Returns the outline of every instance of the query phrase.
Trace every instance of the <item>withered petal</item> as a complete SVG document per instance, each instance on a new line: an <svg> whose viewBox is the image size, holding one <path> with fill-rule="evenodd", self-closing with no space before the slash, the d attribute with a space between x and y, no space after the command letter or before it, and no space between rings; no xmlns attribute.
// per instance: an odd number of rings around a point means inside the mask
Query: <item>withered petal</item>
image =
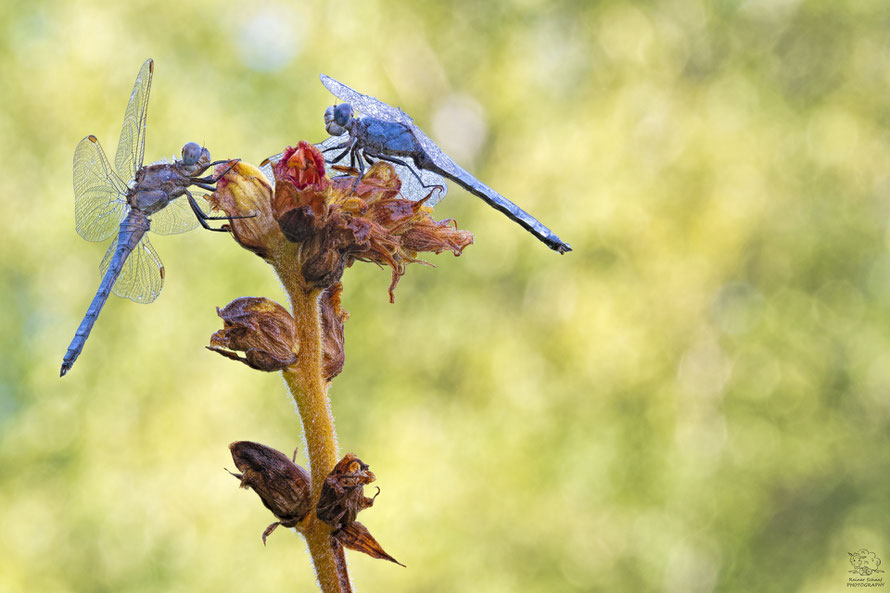
<svg viewBox="0 0 890 593"><path fill-rule="evenodd" d="M430 252L438 254L448 249L457 256L461 254L464 248L474 242L474 238L471 232L457 229L453 219L449 219L437 222L430 218L426 218L405 231L401 236L403 248L416 252Z"/></svg>
<svg viewBox="0 0 890 593"><path fill-rule="evenodd" d="M341 308L340 299L343 288L342 283L338 283L323 291L320 299L321 309L322 330L323 368L326 380L330 381L342 371L345 361L344 338L344 325L349 316L349 312Z"/></svg>
<svg viewBox="0 0 890 593"><path fill-rule="evenodd" d="M405 567L405 565L401 563L384 551L382 547L370 533L368 529L361 523L356 521L333 533L331 536L341 543L346 548L362 552L374 558L387 560Z"/></svg>

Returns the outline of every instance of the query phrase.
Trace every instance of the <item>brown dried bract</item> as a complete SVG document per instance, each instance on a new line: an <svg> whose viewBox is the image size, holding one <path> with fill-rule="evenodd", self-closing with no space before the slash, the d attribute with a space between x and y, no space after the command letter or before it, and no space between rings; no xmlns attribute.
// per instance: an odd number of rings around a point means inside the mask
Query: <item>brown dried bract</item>
<svg viewBox="0 0 890 593"><path fill-rule="evenodd" d="M338 283L323 292L320 298L322 330L323 368L326 381L330 381L342 371L345 361L344 338L344 323L349 317L349 312L341 308L340 299L343 288L342 283Z"/></svg>
<svg viewBox="0 0 890 593"><path fill-rule="evenodd" d="M228 225L236 241L243 247L268 260L278 245L284 242L271 209L272 188L269 182L259 169L242 161L233 166L217 183L216 191L206 197L214 211L220 210L229 216L241 216L246 218L232 219ZM217 173L221 172L228 164L217 166Z"/></svg>
<svg viewBox="0 0 890 593"><path fill-rule="evenodd" d="M242 488L252 488L259 496L264 504L279 520L266 528L261 536L264 544L268 535L279 525L293 527L308 514L311 508L311 482L309 474L302 468L294 463L296 451L292 460L278 450L258 443L247 441L240 441L229 444L235 465L242 473L232 475L240 479Z"/></svg>
<svg viewBox="0 0 890 593"><path fill-rule="evenodd" d="M376 479L368 465L364 463L353 454L349 453L340 460L325 479L316 508L316 514L319 519L329 525L335 531L354 522L357 515L363 509L371 507L377 495L373 498L364 497L363 487Z"/></svg>
<svg viewBox="0 0 890 593"><path fill-rule="evenodd" d="M224 328L216 332L211 336L209 349L229 358L239 361L255 369L270 372L284 369L296 362L298 349L297 332L293 318L281 305L263 297L241 297L233 301L222 309L217 308L217 313L224 321ZM240 351L246 353L243 357L236 353Z"/></svg>
<svg viewBox="0 0 890 593"><path fill-rule="evenodd" d="M378 559L384 559L400 565L404 567L405 565L401 563L384 551L382 547L370 533L362 523L355 521L332 534L332 538L336 539L339 542L345 547L354 550L359 551Z"/></svg>

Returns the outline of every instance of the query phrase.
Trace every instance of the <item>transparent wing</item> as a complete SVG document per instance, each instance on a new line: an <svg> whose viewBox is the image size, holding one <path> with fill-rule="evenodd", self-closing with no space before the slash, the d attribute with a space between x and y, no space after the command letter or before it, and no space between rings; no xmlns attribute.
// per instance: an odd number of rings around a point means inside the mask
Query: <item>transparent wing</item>
<svg viewBox="0 0 890 593"><path fill-rule="evenodd" d="M406 160L409 166L404 166L391 162L402 183L401 192L402 196L416 202L430 194L430 198L425 202L426 206L432 207L439 203L447 194L448 188L446 180L441 176L431 171L416 168L413 164Z"/></svg>
<svg viewBox="0 0 890 593"><path fill-rule="evenodd" d="M75 200L75 215L76 229L79 235L88 241L104 241L113 235L129 209L126 201L127 185L113 170L97 139L91 135L81 140L75 151L73 169L73 181Z"/></svg>
<svg viewBox="0 0 890 593"><path fill-rule="evenodd" d="M121 177L128 180L135 177L135 172L142 167L143 162L147 109L150 88L153 72L153 59L148 59L143 65L137 77L126 109L115 160L115 166L118 173Z"/></svg>
<svg viewBox="0 0 890 593"><path fill-rule="evenodd" d="M279 161L283 155L283 153L279 153L269 157L262 162L259 168L274 188L275 182L274 174L272 169L273 165Z"/></svg>
<svg viewBox="0 0 890 593"><path fill-rule="evenodd" d="M158 234L165 235L175 234L185 232L193 229L197 227L199 223L195 214L192 210L185 196L181 196L169 203L161 210L151 215L150 222L150 230Z"/></svg>
<svg viewBox="0 0 890 593"><path fill-rule="evenodd" d="M152 303L160 293L163 285L164 275L164 268L158 255L144 234L141 240L126 260L120 274L112 287L112 292L119 296L127 298L139 303ZM117 246L118 239L114 239L100 265L100 272L103 278L110 264Z"/></svg>
<svg viewBox="0 0 890 593"><path fill-rule="evenodd" d="M460 185L469 192L483 199L486 203L499 211L528 230L540 240L553 249L563 253L572 249L569 245L564 243L558 236L541 222L514 203L485 184L461 167L450 158L429 138L416 125L412 125L411 130L415 137L434 164L440 168L440 172Z"/></svg>
<svg viewBox="0 0 890 593"><path fill-rule="evenodd" d="M350 104L355 109L369 116L386 121L402 123L411 126L414 120L400 109L391 106L371 96L360 93L328 76L321 74L320 78L322 83L330 92L343 101Z"/></svg>

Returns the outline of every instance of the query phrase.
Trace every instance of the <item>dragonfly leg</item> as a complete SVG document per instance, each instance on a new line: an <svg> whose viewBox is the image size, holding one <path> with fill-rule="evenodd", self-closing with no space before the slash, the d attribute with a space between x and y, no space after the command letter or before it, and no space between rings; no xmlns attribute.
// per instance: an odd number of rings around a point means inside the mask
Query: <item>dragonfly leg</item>
<svg viewBox="0 0 890 593"><path fill-rule="evenodd" d="M346 141L346 142L333 146L327 148L321 151L323 154L327 152L347 148L351 145L351 141ZM345 156L346 152L340 157Z"/></svg>
<svg viewBox="0 0 890 593"><path fill-rule="evenodd" d="M424 189L436 188L443 189L441 185L433 184L425 184L415 168L410 166L407 162L388 155L381 155L373 155L378 159L400 165L408 169Z"/></svg>
<svg viewBox="0 0 890 593"><path fill-rule="evenodd" d="M329 163L336 163L343 159L349 153L354 150L352 146L348 146L343 152L332 159L326 161ZM342 146L333 147L327 150L332 150L336 148L342 148Z"/></svg>
<svg viewBox="0 0 890 593"><path fill-rule="evenodd" d="M197 185L200 183L215 183L231 170L241 159L240 158L234 160L222 173L216 176L196 177L191 178L193 183ZM229 162L230 161L217 161L207 166L212 166Z"/></svg>
<svg viewBox="0 0 890 593"><path fill-rule="evenodd" d="M352 167L359 170L352 188L352 192L354 193L360 181L364 174L364 166L362 162L364 153L365 152L359 153L359 147L357 143L351 150L352 152L350 159Z"/></svg>
<svg viewBox="0 0 890 593"><path fill-rule="evenodd" d="M254 214L248 216L216 217L209 216L202 211L198 205L190 192L186 190L185 193L190 206L202 227L208 230L218 232L229 232L229 228L215 228L210 226L207 221L210 220L224 220L244 218L251 218L255 216Z"/></svg>

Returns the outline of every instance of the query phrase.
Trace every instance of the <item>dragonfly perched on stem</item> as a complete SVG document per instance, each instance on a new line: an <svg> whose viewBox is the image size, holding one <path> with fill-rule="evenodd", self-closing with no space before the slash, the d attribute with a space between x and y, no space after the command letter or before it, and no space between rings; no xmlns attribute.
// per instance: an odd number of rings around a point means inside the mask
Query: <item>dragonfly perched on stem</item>
<svg viewBox="0 0 890 593"><path fill-rule="evenodd" d="M153 60L148 59L140 70L127 106L113 169L95 136L91 135L82 139L75 150L73 171L76 231L87 241L104 241L116 235L100 265L102 281L66 353L61 367L60 376L64 376L71 368L81 351L102 308L111 292L141 303L151 303L160 294L164 278L164 266L145 233L150 229L158 234L175 234L195 228L199 224L209 230L226 232L226 228L212 228L207 220L227 220L229 217L211 217L201 209L187 188L192 185L212 192L220 176L201 176L211 167L228 161L211 162L209 150L191 141L183 146L180 159L143 166L147 106L153 71Z"/></svg>
<svg viewBox="0 0 890 593"><path fill-rule="evenodd" d="M324 86L344 103L328 107L324 117L327 131L332 137L317 145L324 153L341 151L332 158L325 158L328 163L339 163L349 154L351 167L359 169L356 184L364 170L363 160L371 165L375 159L393 163L403 183L402 194L415 201L427 197L426 205L433 206L444 197L447 187L443 177L450 179L520 225L549 247L561 254L571 251L571 247L538 220L476 178L452 160L400 109L391 106L371 96L363 94L323 74L319 76ZM264 164L278 160L281 154L268 158ZM363 113L364 117L355 117L353 108Z"/></svg>

